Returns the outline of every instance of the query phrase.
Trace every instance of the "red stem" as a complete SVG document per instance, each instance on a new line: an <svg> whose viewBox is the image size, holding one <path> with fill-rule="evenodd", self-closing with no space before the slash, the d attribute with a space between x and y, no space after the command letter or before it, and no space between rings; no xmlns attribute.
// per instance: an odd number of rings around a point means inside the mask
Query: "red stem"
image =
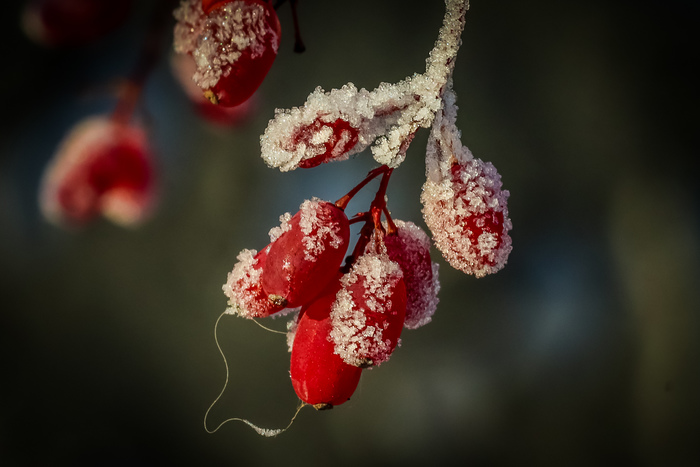
<svg viewBox="0 0 700 467"><path fill-rule="evenodd" d="M165 36L165 32L171 18L171 11L178 2L175 0L160 0L153 10L146 35L143 41L136 64L123 88L122 93L112 114L112 120L126 125L130 121L141 95L145 82L158 61L162 48L162 41Z"/></svg>
<svg viewBox="0 0 700 467"><path fill-rule="evenodd" d="M362 181L351 190L347 194L342 197L335 203L336 207L344 210L347 206L347 205L354 196L372 180L379 175L387 172L393 170L388 168L388 166L384 165L370 171L365 179Z"/></svg>

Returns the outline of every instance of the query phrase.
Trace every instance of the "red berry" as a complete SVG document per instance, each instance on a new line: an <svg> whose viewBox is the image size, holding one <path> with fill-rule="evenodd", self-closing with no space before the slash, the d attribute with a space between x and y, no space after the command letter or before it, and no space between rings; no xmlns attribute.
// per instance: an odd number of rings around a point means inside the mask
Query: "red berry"
<svg viewBox="0 0 700 467"><path fill-rule="evenodd" d="M302 308L301 317L297 326L292 347L290 367L291 380L296 393L301 400L320 409L339 405L347 401L355 391L361 375L361 368L346 364L334 350L334 345L330 338L332 326L330 312L337 292L340 288L339 277L336 275L332 284L316 300Z"/></svg>
<svg viewBox="0 0 700 467"><path fill-rule="evenodd" d="M235 107L225 107L211 103L203 94L201 90L192 79L192 75L196 72L196 66L193 59L190 55L173 53L170 60L171 70L190 100L198 114L208 122L217 125L229 127L243 124L250 119L257 109L257 101L255 93L250 99Z"/></svg>
<svg viewBox="0 0 700 467"><path fill-rule="evenodd" d="M274 300L284 303L289 307L303 306L315 298L328 284L343 261L349 241L349 222L344 212L331 203L315 199L304 202L297 213L283 226L281 235L272 243L262 278L263 289Z"/></svg>
<svg viewBox="0 0 700 467"><path fill-rule="evenodd" d="M149 211L154 197L154 168L145 133L140 127L123 125L106 118L91 118L77 126L68 136L48 168L42 184L41 204L46 216L59 223L82 224L101 214L118 223L131 224L142 220Z"/></svg>
<svg viewBox="0 0 700 467"><path fill-rule="evenodd" d="M356 260L351 269L341 280L342 288L337 294L331 313L333 325L331 336L335 344L335 352L339 354L346 363L357 366L377 365L388 360L397 345L404 324L406 305L406 288L403 278L403 274L398 264L390 260L386 252L373 252L374 243L370 243L365 253Z"/></svg>
<svg viewBox="0 0 700 467"><path fill-rule="evenodd" d="M202 0L201 3L204 14L208 15L211 11L224 5L230 2L232 0Z"/></svg>
<svg viewBox="0 0 700 467"><path fill-rule="evenodd" d="M350 125L347 121L339 118L332 122L325 122L319 117L309 125L299 128L296 133L291 139L290 144L287 150L292 151L301 144L308 146L313 144L320 145L324 149L318 150L319 154L315 156L301 161L298 166L302 168L311 168L338 158L344 155L352 149L358 143L358 130Z"/></svg>
<svg viewBox="0 0 700 467"><path fill-rule="evenodd" d="M414 329L430 322L439 301L437 297L440 287L438 276L438 264L432 262L430 255L430 238L422 229L413 223L399 220L393 220L398 230L385 236L384 240L389 258L399 264L403 273L407 292L406 313L404 327Z"/></svg>
<svg viewBox="0 0 700 467"><path fill-rule="evenodd" d="M479 277L496 272L504 266L512 247L508 231L513 227L507 215L507 205L508 191L502 190L500 176L493 165L472 157L464 162L453 161L446 179L439 186L427 179L422 195L424 218L433 235L434 241L449 263L456 268Z"/></svg>
<svg viewBox="0 0 700 467"><path fill-rule="evenodd" d="M230 299L228 303L230 312L246 318L255 318L266 317L280 311L285 307L271 302L268 298L267 294L263 291L261 278L266 262L269 250L269 246L258 253L254 250L243 250L237 257L238 261L228 276L227 281L223 287L224 294Z"/></svg>
<svg viewBox="0 0 700 467"><path fill-rule="evenodd" d="M23 15L23 27L27 35L38 43L50 46L77 46L87 44L104 36L122 24L127 18L131 8L131 0L116 1L98 0L37 0L28 3Z"/></svg>
<svg viewBox="0 0 700 467"><path fill-rule="evenodd" d="M276 12L270 3L262 0L236 0L228 2L205 2L208 14L203 9L203 3L198 0L185 0L174 14L179 23L175 26L174 43L176 52L192 54L197 66L193 79L212 102L228 107L236 106L247 100L258 88L271 67L277 54L281 33L281 27Z"/></svg>

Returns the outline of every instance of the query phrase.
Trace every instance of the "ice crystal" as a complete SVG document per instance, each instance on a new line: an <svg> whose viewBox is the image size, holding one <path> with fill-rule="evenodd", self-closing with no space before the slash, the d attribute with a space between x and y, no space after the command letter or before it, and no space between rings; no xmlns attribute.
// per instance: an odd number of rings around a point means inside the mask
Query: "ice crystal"
<svg viewBox="0 0 700 467"><path fill-rule="evenodd" d="M246 318L264 317L281 310L284 308L270 302L262 288L261 278L265 261L269 247L258 254L256 250L246 249L242 250L237 257L238 261L234 266L233 270L228 274L227 280L222 289L225 295L229 298L228 307L225 312L229 314L234 314Z"/></svg>

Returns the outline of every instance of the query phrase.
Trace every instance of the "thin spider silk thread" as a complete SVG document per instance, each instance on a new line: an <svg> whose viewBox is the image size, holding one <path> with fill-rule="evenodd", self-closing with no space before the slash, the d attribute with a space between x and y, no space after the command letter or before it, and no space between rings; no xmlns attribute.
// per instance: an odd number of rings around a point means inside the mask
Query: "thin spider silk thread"
<svg viewBox="0 0 700 467"><path fill-rule="evenodd" d="M225 383L221 391L206 411L203 422L204 428L207 433L212 434L216 432L225 424L232 421L239 421L246 424L262 436L268 437L272 437L276 436L290 428L302 408L307 405L302 401L296 410L288 425L282 429L270 429L260 427L245 419L235 417L224 420L215 429L209 429L207 425L207 419L210 411L223 395L228 384L230 374L227 360L222 350L218 340L218 326L221 319L226 313L224 312L218 317L214 327L214 337L217 348L224 362L226 373ZM272 332L284 334L283 332L272 330L267 328L256 321L256 324Z"/></svg>

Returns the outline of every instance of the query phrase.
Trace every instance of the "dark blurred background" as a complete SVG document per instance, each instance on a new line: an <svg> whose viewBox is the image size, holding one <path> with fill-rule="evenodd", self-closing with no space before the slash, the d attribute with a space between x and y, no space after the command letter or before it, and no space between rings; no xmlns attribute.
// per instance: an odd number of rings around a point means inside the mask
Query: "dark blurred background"
<svg viewBox="0 0 700 467"><path fill-rule="evenodd" d="M699 200L697 178L697 53L698 3L691 1L473 1L454 75L463 140L476 156L495 163L509 192L514 251L505 270L479 281L450 268L435 250L432 257L441 264L441 302L432 324L403 334L403 345L386 364L365 373L352 401L329 412L302 411L289 431L273 439L262 438L243 424L231 423L212 436L202 429L203 414L222 388L225 371L213 339L214 322L227 303L220 289L241 248L262 248L281 213L295 211L305 198L338 199L376 165L367 152L348 162L284 174L266 167L259 157L259 138L275 109L301 105L316 86L330 89L351 82L370 89L422 71L445 11L442 1L363 0L328 2L300 0L299 12L307 53L294 55L289 4L279 10L284 35L278 58L257 96L257 112L245 123L231 129L215 128L195 114L169 68L170 36L163 40L164 55L145 88L144 109L161 165L162 198L154 218L134 231L100 221L76 233L47 224L38 210L37 193L42 172L64 134L82 118L114 107L108 90L133 67L152 3L138 1L127 24L105 39L76 49L45 49L27 40L18 26L22 1L3 5L0 149L0 340L2 355L0 458L1 466L310 465L582 465L700 466ZM285 426L298 403L288 377L289 356L284 339L240 318L225 317L218 333L231 367L231 383L209 418L212 424L236 415L270 428ZM421 130L389 187L390 206L396 218L422 223L419 204L427 130ZM362 211L373 194L371 188L349 208ZM270 326L283 329L283 320L271 320Z"/></svg>

